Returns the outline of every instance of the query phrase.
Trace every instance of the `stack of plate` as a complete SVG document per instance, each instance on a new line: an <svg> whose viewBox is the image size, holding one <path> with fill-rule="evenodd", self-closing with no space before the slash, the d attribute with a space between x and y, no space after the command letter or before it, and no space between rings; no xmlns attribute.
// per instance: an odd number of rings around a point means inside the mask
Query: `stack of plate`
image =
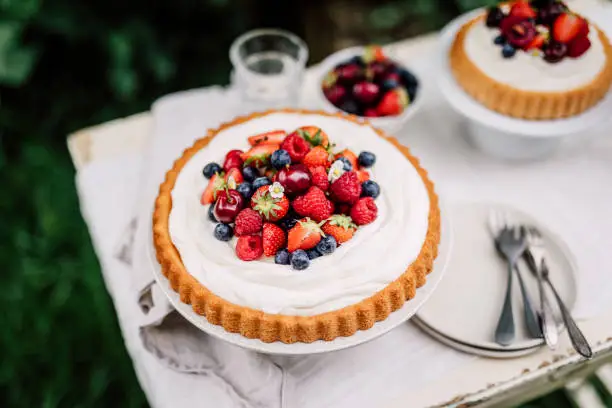
<svg viewBox="0 0 612 408"><path fill-rule="evenodd" d="M535 351L545 344L542 338L530 338L525 327L523 312L523 303L517 279L513 279L513 309L517 332L516 341L506 348L494 342L494 335L501 310L507 283L507 265L497 254L491 234L487 224L491 211L503 212L514 222L535 226L542 232L547 252L547 261L550 266L550 277L569 309L574 306L576 295L574 274L575 266L568 248L559 237L528 215L510 207L491 204L463 204L449 206L450 220L455 241L449 256L445 277L426 303L412 320L419 327L436 339L459 350L489 357L507 358L521 356ZM534 305L539 306L537 281L522 260L519 267ZM561 322L561 317L556 315L557 322Z"/></svg>

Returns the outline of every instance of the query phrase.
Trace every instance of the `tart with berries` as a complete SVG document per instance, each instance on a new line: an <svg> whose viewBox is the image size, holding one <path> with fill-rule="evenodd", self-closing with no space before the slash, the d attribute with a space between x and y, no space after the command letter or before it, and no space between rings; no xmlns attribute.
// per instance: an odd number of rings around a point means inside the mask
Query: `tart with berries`
<svg viewBox="0 0 612 408"><path fill-rule="evenodd" d="M570 117L581 113L597 104L607 93L612 82L612 47L609 40L601 30L583 17L571 11L566 4L558 0L523 0L515 2L501 3L461 27L451 47L449 58L451 70L458 84L471 96L489 109L511 117L533 120L547 120Z"/></svg>
<svg viewBox="0 0 612 408"><path fill-rule="evenodd" d="M153 236L158 260L173 289L180 293L181 299L211 323L224 327L227 331L268 342L280 341L286 343L330 340L370 328L377 321L383 320L415 295L416 288L423 285L436 257L440 231L439 209L431 181L407 148L353 116L310 111L285 110L260 113L240 118L211 131L188 148L168 172L157 197L153 219Z"/></svg>

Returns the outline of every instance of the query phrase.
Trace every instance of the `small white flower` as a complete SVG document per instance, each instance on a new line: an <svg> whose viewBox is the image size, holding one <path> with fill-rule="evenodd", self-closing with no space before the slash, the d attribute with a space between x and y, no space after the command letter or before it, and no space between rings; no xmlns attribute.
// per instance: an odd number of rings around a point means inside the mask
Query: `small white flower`
<svg viewBox="0 0 612 408"><path fill-rule="evenodd" d="M505 14L507 14L509 13L511 9L511 5L507 4L502 4L500 5L499 6L500 10Z"/></svg>
<svg viewBox="0 0 612 408"><path fill-rule="evenodd" d="M270 194L271 197L275 199L280 199L283 197L284 193L284 187L278 182L274 182L269 188L268 190Z"/></svg>
<svg viewBox="0 0 612 408"><path fill-rule="evenodd" d="M339 178L343 175L345 171L344 169L344 165L343 161L339 160L336 160L332 165L330 169L328 174L328 178L330 182L333 182Z"/></svg>
<svg viewBox="0 0 612 408"><path fill-rule="evenodd" d="M230 189L236 189L237 185L237 184L233 176L229 176L227 182L227 187Z"/></svg>

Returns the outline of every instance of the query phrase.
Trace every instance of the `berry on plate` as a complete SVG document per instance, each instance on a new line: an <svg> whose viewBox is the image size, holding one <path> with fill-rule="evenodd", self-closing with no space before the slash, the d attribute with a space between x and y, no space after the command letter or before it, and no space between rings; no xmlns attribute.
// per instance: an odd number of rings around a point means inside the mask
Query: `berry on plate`
<svg viewBox="0 0 612 408"><path fill-rule="evenodd" d="M259 187L253 195L251 199L251 208L258 212L266 221L277 221L283 218L287 213L289 209L290 203L288 199L282 191L277 192L278 187L282 187L277 182L272 185Z"/></svg>
<svg viewBox="0 0 612 408"><path fill-rule="evenodd" d="M210 205L208 209L208 218L213 222L218 222L214 214L214 205Z"/></svg>
<svg viewBox="0 0 612 408"><path fill-rule="evenodd" d="M250 199L254 192L254 189L251 183L247 182L242 182L244 183L239 184L237 188L236 189L245 199L246 200L250 200Z"/></svg>
<svg viewBox="0 0 612 408"><path fill-rule="evenodd" d="M335 85L331 87L324 90L324 94L327 99L335 106L339 106L345 99L347 95L347 89L339 85Z"/></svg>
<svg viewBox="0 0 612 408"><path fill-rule="evenodd" d="M375 61L385 61L386 57L381 46L375 45L370 45L365 48L362 59L366 64Z"/></svg>
<svg viewBox="0 0 612 408"><path fill-rule="evenodd" d="M239 212L235 219L235 231L236 236L250 235L255 234L261 231L263 223L261 215L256 211L250 208L246 208Z"/></svg>
<svg viewBox="0 0 612 408"><path fill-rule="evenodd" d="M568 44L567 55L572 58L577 58L583 55L590 47L591 43L588 37L584 36L585 37L578 37Z"/></svg>
<svg viewBox="0 0 612 408"><path fill-rule="evenodd" d="M487 15L486 22L487 27L493 28L498 27L505 16L502 10L498 7L495 6L490 8L489 7Z"/></svg>
<svg viewBox="0 0 612 408"><path fill-rule="evenodd" d="M214 235L216 239L226 242L230 240L233 236L233 232L232 228L229 224L219 223L215 226L214 233Z"/></svg>
<svg viewBox="0 0 612 408"><path fill-rule="evenodd" d="M320 166L328 167L330 154L324 147L320 146L316 146L305 156L302 162L305 166L309 167Z"/></svg>
<svg viewBox="0 0 612 408"><path fill-rule="evenodd" d="M251 146L255 146L259 144L280 144L284 139L287 135L286 131L282 130L275 130L248 137L248 141Z"/></svg>
<svg viewBox="0 0 612 408"><path fill-rule="evenodd" d="M567 55L568 49L566 44L554 41L550 41L544 50L544 58L547 62L554 63L560 62L563 58Z"/></svg>
<svg viewBox="0 0 612 408"><path fill-rule="evenodd" d="M363 151L359 154L358 158L358 162L360 166L367 168L371 167L375 164L376 160L376 156L372 153L367 151Z"/></svg>
<svg viewBox="0 0 612 408"><path fill-rule="evenodd" d="M337 242L335 238L331 235L325 235L317 245L315 248L321 255L327 255L333 253L337 247Z"/></svg>
<svg viewBox="0 0 612 408"><path fill-rule="evenodd" d="M374 181L370 180L365 180L367 181L362 182L362 194L360 194L364 197L371 197L375 199L379 196L380 192L380 188L378 184Z"/></svg>
<svg viewBox="0 0 612 408"><path fill-rule="evenodd" d="M509 44L505 44L502 48L502 56L505 58L509 58L513 57L516 53L516 49L511 45Z"/></svg>
<svg viewBox="0 0 612 408"><path fill-rule="evenodd" d="M309 170L311 174L311 181L312 185L317 187L324 191L327 191L329 187L329 183L327 171L324 166L316 166L314 167L310 167Z"/></svg>
<svg viewBox="0 0 612 408"><path fill-rule="evenodd" d="M256 190L263 186L269 185L272 183L268 177L263 176L255 179L252 184L254 189Z"/></svg>
<svg viewBox="0 0 612 408"><path fill-rule="evenodd" d="M241 172L238 168L231 168L226 174L224 178L226 184L230 189L234 189L236 188L238 184L242 183L244 180L243 176Z"/></svg>
<svg viewBox="0 0 612 408"><path fill-rule="evenodd" d="M512 5L509 15L511 16L515 16L527 19L531 19L536 17L537 15L536 11L532 8L528 1L522 0L518 1Z"/></svg>
<svg viewBox="0 0 612 408"><path fill-rule="evenodd" d="M306 251L307 254L310 260L313 260L323 255L317 251L316 247Z"/></svg>
<svg viewBox="0 0 612 408"><path fill-rule="evenodd" d="M269 163L270 157L272 153L279 149L280 144L259 144L254 146L248 151L242 154L241 158L244 160L244 165L249 166L260 167L264 167Z"/></svg>
<svg viewBox="0 0 612 408"><path fill-rule="evenodd" d="M338 157L337 161L342 163L342 167L345 172L353 170L353 165L349 159L347 157L341 156L342 157Z"/></svg>
<svg viewBox="0 0 612 408"><path fill-rule="evenodd" d="M409 99L406 90L400 87L389 91L385 93L376 108L379 116L390 116L397 115L403 112L403 111L409 103Z"/></svg>
<svg viewBox="0 0 612 408"><path fill-rule="evenodd" d="M379 115L376 109L374 108L367 108L366 110L365 108L364 115L366 117L378 117Z"/></svg>
<svg viewBox="0 0 612 408"><path fill-rule="evenodd" d="M351 239L356 231L357 227L353 222L350 216L337 214L330 217L327 221L322 227L322 231L327 235L332 236L336 240L337 244L341 244Z"/></svg>
<svg viewBox="0 0 612 408"><path fill-rule="evenodd" d="M533 41L538 33L534 24L530 20L526 20L524 17L514 16L510 16L502 21L501 26L502 33L506 39L507 43L515 48L524 49Z"/></svg>
<svg viewBox="0 0 612 408"><path fill-rule="evenodd" d="M291 157L287 151L283 149L278 149L272 153L271 158L271 166L278 170L291 164Z"/></svg>
<svg viewBox="0 0 612 408"><path fill-rule="evenodd" d="M588 22L583 18L574 14L568 13L563 13L554 21L552 35L555 41L567 44L579 35L586 36L588 33Z"/></svg>
<svg viewBox="0 0 612 408"><path fill-rule="evenodd" d="M291 255L287 249L280 249L275 255L275 256L274 260L276 264L285 265L289 265L291 260Z"/></svg>
<svg viewBox="0 0 612 408"><path fill-rule="evenodd" d="M263 252L262 238L258 235L245 235L238 238L235 249L237 257L242 260L246 261L250 261L258 259L262 256Z"/></svg>
<svg viewBox="0 0 612 408"><path fill-rule="evenodd" d="M286 240L286 236L284 231L278 226L274 224L270 223L264 223L263 226L262 238L263 242L263 250L265 256L274 256L279 250L285 246Z"/></svg>
<svg viewBox="0 0 612 408"><path fill-rule="evenodd" d="M290 263L291 263L293 269L298 270L303 270L307 268L310 264L310 260L308 255L305 250L298 249L292 254Z"/></svg>
<svg viewBox="0 0 612 408"><path fill-rule="evenodd" d="M361 169L363 170L358 170L357 173L359 182L362 183L365 181L369 180L370 176L369 172L366 170Z"/></svg>
<svg viewBox="0 0 612 408"><path fill-rule="evenodd" d="M352 63L354 64L347 64L339 66L334 70L337 76L337 83L345 85L351 85L360 80L364 78L364 72L361 65Z"/></svg>
<svg viewBox="0 0 612 408"><path fill-rule="evenodd" d="M357 201L361 194L361 183L360 183L356 172L350 171L352 172L346 172L330 185L330 195L333 200L337 202L351 204Z"/></svg>
<svg viewBox="0 0 612 408"><path fill-rule="evenodd" d="M375 83L366 81L362 81L355 84L352 89L352 95L360 102L364 104L370 104L378 98L380 91L380 87Z"/></svg>
<svg viewBox="0 0 612 408"><path fill-rule="evenodd" d="M218 191L225 188L225 181L223 176L219 173L215 173L210 179L206 188L203 193L201 197L201 204L204 205L213 203L216 200Z"/></svg>
<svg viewBox="0 0 612 408"><path fill-rule="evenodd" d="M372 222L376 219L378 210L375 202L372 197L365 197L359 199L353 206L351 209L350 215L353 221L358 225L364 225L368 224Z"/></svg>
<svg viewBox="0 0 612 408"><path fill-rule="evenodd" d="M277 174L276 180L284 187L286 193L290 195L297 194L307 190L311 184L311 175L307 167L302 164L297 164L281 169Z"/></svg>
<svg viewBox="0 0 612 408"><path fill-rule="evenodd" d="M310 146L308 142L296 132L294 132L287 136L283 142L280 146L280 148L286 150L289 154L293 163L300 163L306 155L310 150Z"/></svg>
<svg viewBox="0 0 612 408"><path fill-rule="evenodd" d="M226 154L223 166L223 168L226 172L233 168L238 168L238 169L242 168L243 160L241 156L244 153L240 150L231 150Z"/></svg>
<svg viewBox="0 0 612 408"><path fill-rule="evenodd" d="M292 201L292 206L296 213L305 217L309 217L315 221L319 222L325 220L333 214L334 208L334 204L326 198L324 191L317 187L313 186L309 188L306 194L297 197Z"/></svg>
<svg viewBox="0 0 612 408"><path fill-rule="evenodd" d="M335 159L338 159L343 157L347 159L350 163L352 167L352 169L357 169L358 167L358 156L349 149L345 149L335 155Z"/></svg>
<svg viewBox="0 0 612 408"><path fill-rule="evenodd" d="M222 169L220 165L216 163L212 162L206 165L203 169L203 175L208 179L212 178L216 173L221 173Z"/></svg>
<svg viewBox="0 0 612 408"><path fill-rule="evenodd" d="M314 126L303 126L296 130L297 134L306 140L312 147L321 146L326 148L329 144L329 140L328 136L321 128Z"/></svg>
<svg viewBox="0 0 612 408"><path fill-rule="evenodd" d="M249 182L253 182L258 176L259 178L259 172L256 168L249 166L242 168L242 173L244 180L248 181Z"/></svg>
<svg viewBox="0 0 612 408"><path fill-rule="evenodd" d="M215 203L213 212L215 217L219 222L226 223L233 222L236 217L243 207L245 201L242 195L236 190L231 190L227 189L224 191L220 191Z"/></svg>
<svg viewBox="0 0 612 408"><path fill-rule="evenodd" d="M318 224L308 218L303 219L298 221L294 227L289 231L287 243L288 243L287 249L292 253L298 250L306 250L315 247L321 239L322 231Z"/></svg>
<svg viewBox="0 0 612 408"><path fill-rule="evenodd" d="M525 50L542 49L545 44L547 40L547 35L540 33L541 34L537 34L530 44L525 47Z"/></svg>

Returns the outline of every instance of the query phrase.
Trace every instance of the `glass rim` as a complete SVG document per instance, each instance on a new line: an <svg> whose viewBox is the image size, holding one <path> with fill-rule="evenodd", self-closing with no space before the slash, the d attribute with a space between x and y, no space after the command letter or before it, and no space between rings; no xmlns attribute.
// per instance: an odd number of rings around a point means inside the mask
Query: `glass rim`
<svg viewBox="0 0 612 408"><path fill-rule="evenodd" d="M235 39L230 47L229 54L230 60L234 66L245 66L239 54L239 49L242 44L258 36L267 35L275 35L280 37L284 37L298 46L298 50L297 61L300 66L304 67L309 55L309 51L305 42L298 36L286 30L271 28L261 28L246 32Z"/></svg>

